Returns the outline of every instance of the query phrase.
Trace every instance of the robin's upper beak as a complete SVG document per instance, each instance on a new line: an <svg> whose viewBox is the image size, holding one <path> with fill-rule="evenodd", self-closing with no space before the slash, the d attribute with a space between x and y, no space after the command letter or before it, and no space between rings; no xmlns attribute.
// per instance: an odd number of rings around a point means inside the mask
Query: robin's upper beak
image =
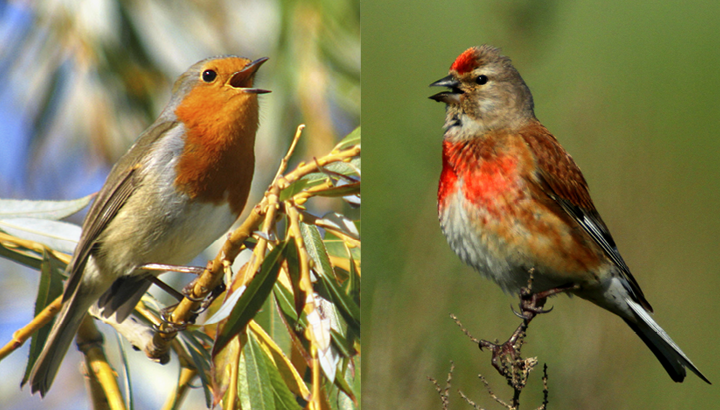
<svg viewBox="0 0 720 410"><path fill-rule="evenodd" d="M235 88L242 88L244 92L258 94L268 93L272 92L269 90L254 88L249 88L257 70L269 58L263 57L251 62L241 70L233 74L228 83L231 86Z"/></svg>
<svg viewBox="0 0 720 410"><path fill-rule="evenodd" d="M459 96L464 93L464 92L459 89L460 82L451 74L437 81L436 81L429 85L432 86L447 87L451 89L450 91L444 91L431 96L429 98L439 102L443 102L447 104L455 104L459 103Z"/></svg>

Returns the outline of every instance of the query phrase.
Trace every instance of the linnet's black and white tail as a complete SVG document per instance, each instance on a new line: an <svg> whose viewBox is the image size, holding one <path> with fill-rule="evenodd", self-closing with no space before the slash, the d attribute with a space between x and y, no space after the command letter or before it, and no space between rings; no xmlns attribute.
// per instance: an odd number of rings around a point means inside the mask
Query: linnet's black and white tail
<svg viewBox="0 0 720 410"><path fill-rule="evenodd" d="M712 384L697 368L670 337L652 318L648 312L639 304L629 298L625 300L637 319L635 322L627 318L623 318L628 325L632 328L655 355L672 379L676 382L682 382L686 376L686 368L689 369L708 384Z"/></svg>

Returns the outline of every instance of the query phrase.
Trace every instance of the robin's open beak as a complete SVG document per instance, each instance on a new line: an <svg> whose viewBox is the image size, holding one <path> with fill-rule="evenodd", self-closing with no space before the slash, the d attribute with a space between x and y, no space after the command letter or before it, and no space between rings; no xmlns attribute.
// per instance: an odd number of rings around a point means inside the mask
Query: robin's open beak
<svg viewBox="0 0 720 410"><path fill-rule="evenodd" d="M450 91L444 91L431 96L429 98L439 102L443 102L447 104L459 104L459 96L464 93L459 88L460 82L451 74L429 85L432 87L435 86L443 87L447 87L451 89Z"/></svg>
<svg viewBox="0 0 720 410"><path fill-rule="evenodd" d="M269 58L263 57L251 62L240 71L234 73L228 82L229 85L235 88L242 88L245 93L251 93L258 94L269 93L272 91L268 90L255 88L251 88L253 80L257 70Z"/></svg>

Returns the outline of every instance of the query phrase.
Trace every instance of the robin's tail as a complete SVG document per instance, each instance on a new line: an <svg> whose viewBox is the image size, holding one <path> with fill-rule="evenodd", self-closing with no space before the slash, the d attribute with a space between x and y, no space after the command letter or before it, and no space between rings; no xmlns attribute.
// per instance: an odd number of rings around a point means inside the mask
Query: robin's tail
<svg viewBox="0 0 720 410"><path fill-rule="evenodd" d="M81 323L94 299L83 295L76 291L69 300L65 301L51 330L43 350L34 365L29 378L32 393L39 392L43 397L51 386L66 353Z"/></svg>
<svg viewBox="0 0 720 410"><path fill-rule="evenodd" d="M625 322L633 329L655 355L672 379L676 382L682 382L686 375L686 368L690 370L707 383L711 384L709 380L704 376L661 327L654 321L646 310L639 304L627 297L626 302L635 315L636 321L624 318Z"/></svg>

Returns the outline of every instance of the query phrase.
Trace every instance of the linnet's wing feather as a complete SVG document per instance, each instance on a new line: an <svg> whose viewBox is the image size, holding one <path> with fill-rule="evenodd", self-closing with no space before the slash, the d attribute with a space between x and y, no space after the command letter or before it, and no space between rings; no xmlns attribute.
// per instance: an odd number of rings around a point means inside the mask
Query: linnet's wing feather
<svg viewBox="0 0 720 410"><path fill-rule="evenodd" d="M554 136L543 126L539 122L535 122L522 131L521 135L535 155L540 171L538 175L539 181L543 191L583 228L617 266L630 285L631 294L635 295L642 306L652 312L652 308L645 298L643 292L620 254L612 237L607 227L601 218L592 201L587 184L579 168L572 158L560 145Z"/></svg>

